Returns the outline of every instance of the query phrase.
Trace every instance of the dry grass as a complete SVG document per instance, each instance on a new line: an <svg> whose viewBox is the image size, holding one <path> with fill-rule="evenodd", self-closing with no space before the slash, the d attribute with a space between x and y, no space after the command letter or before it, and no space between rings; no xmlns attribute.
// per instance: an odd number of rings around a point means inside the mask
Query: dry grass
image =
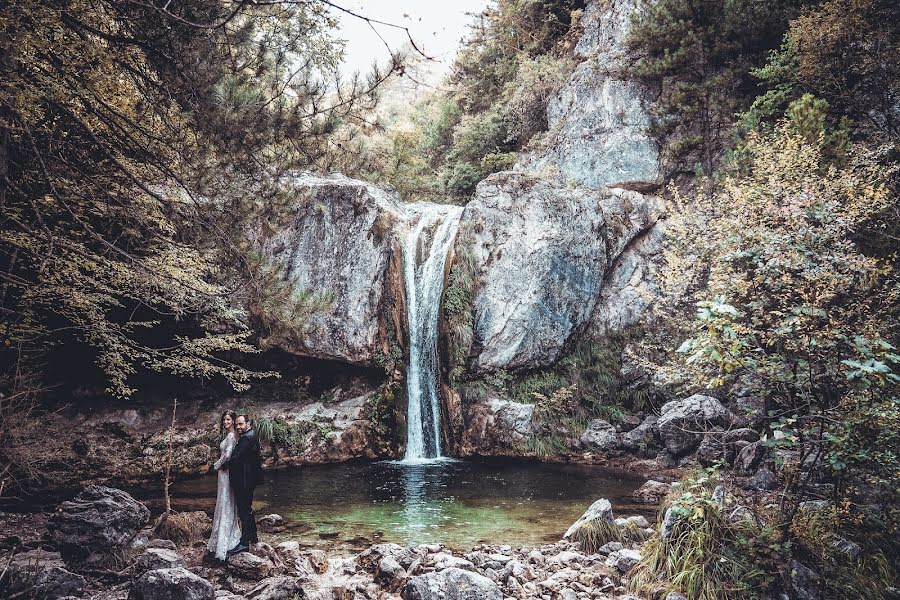
<svg viewBox="0 0 900 600"><path fill-rule="evenodd" d="M179 513L162 513L154 525L153 531L156 536L163 539L168 539L178 544L186 544L201 540L204 538L209 526L209 517L202 511Z"/></svg>
<svg viewBox="0 0 900 600"><path fill-rule="evenodd" d="M572 541L579 544L580 549L587 554L594 554L598 552L601 547L610 542L621 542L625 541L622 529L613 522L599 519L595 519L584 524L575 531L571 537Z"/></svg>

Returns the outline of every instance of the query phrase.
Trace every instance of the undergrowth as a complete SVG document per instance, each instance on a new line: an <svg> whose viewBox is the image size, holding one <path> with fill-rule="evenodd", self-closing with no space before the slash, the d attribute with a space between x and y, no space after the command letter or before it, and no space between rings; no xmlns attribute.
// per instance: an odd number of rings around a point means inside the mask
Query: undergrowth
<svg viewBox="0 0 900 600"><path fill-rule="evenodd" d="M670 512L670 529L664 538L661 526L642 548L642 559L630 573L630 585L634 591L656 598L663 598L669 592L681 592L690 600L742 600L754 597L770 585L769 574L775 572L774 564L768 562L781 548L774 540L773 533L747 518L728 518L733 509L728 498L718 498L714 492L719 477L708 472L699 472L687 478L676 494L663 503L660 524Z"/></svg>
<svg viewBox="0 0 900 600"><path fill-rule="evenodd" d="M611 521L604 519L595 519L580 526L571 536L571 540L579 545L580 549L587 554L596 554L602 546L610 542L621 542L625 541L625 537L621 528Z"/></svg>
<svg viewBox="0 0 900 600"><path fill-rule="evenodd" d="M455 382L458 387L465 389L469 397L482 397L492 390L513 401L535 405L535 422L539 426L527 442L527 448L531 453L542 456L564 453L570 448L567 440L582 433L592 419L603 419L613 424L621 423L627 415L651 409L656 399L648 386L630 385L621 376L621 354L627 342L639 334L638 330L610 336L602 342L581 342L551 367L525 372L512 372L501 370L474 378L461 378Z"/></svg>

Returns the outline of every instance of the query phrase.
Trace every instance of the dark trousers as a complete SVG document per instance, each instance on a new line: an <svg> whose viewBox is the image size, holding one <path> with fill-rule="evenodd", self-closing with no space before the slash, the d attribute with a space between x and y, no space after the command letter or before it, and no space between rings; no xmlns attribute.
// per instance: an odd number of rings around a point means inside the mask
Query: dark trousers
<svg viewBox="0 0 900 600"><path fill-rule="evenodd" d="M232 489L234 490L236 507L241 526L241 543L248 545L251 543L258 543L257 527L252 507L254 488L240 488L236 487Z"/></svg>

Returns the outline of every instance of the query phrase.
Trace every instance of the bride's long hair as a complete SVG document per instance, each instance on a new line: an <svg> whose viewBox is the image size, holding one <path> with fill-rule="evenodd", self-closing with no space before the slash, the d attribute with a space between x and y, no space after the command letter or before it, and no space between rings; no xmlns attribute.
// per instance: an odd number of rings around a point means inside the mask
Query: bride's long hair
<svg viewBox="0 0 900 600"><path fill-rule="evenodd" d="M225 434L224 419L226 416L230 416L232 421L232 428L236 420L237 416L235 412L231 410L226 410L221 414L220 419L220 433L224 436Z"/></svg>

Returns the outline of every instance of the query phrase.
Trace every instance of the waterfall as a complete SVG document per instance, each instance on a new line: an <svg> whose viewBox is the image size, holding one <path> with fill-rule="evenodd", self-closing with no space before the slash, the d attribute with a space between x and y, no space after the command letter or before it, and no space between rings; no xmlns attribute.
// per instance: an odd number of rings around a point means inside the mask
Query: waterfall
<svg viewBox="0 0 900 600"><path fill-rule="evenodd" d="M437 342L439 309L444 286L444 279L447 257L457 229L462 211L462 207L425 203L417 203L409 205L411 227L403 243L404 272L409 338L409 360L406 373L408 406L407 411L407 446L404 460L416 460L441 457L441 431L440 398L438 390L439 366Z"/></svg>

